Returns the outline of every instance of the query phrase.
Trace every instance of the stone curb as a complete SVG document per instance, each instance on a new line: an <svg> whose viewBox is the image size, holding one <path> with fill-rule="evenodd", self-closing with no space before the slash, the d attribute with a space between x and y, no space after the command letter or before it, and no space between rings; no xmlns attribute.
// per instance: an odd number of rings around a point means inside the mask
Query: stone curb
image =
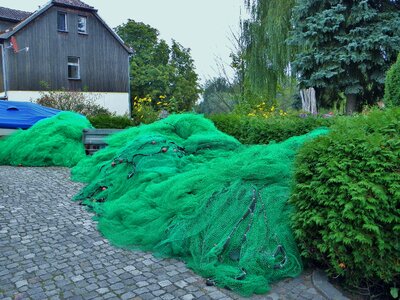
<svg viewBox="0 0 400 300"><path fill-rule="evenodd" d="M325 297L330 300L348 300L350 299L346 297L330 283L329 282L327 277L325 273L321 270L314 270L312 274L312 282L315 288Z"/></svg>

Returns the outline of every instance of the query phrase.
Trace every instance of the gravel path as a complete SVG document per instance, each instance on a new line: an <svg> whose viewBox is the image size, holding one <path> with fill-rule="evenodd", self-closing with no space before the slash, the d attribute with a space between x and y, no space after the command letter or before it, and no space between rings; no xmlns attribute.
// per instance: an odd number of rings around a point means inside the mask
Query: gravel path
<svg viewBox="0 0 400 300"><path fill-rule="evenodd" d="M0 166L0 299L165 299L243 299L227 290L206 286L204 280L185 267L185 264L173 259L158 259L148 253L118 249L109 244L96 229L96 223L92 219L93 215L77 204L71 201L72 197L83 185L69 181L69 168L21 168ZM298 278L284 280L275 284L269 294L246 299L324 299L314 288L307 272Z"/></svg>

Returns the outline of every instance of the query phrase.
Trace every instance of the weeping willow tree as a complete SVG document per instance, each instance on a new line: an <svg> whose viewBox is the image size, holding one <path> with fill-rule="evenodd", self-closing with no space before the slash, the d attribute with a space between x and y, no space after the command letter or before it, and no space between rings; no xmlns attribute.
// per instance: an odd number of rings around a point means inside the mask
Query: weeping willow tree
<svg viewBox="0 0 400 300"><path fill-rule="evenodd" d="M286 86L293 86L293 79L290 74L290 62L296 49L288 45L286 41L289 35L291 28L291 14L296 0L245 0L246 7L250 15L249 19L244 21L242 27L242 32L245 42L244 58L245 62L245 78L244 82L246 98L251 103L262 101L268 101L275 104L277 94L279 90Z"/></svg>

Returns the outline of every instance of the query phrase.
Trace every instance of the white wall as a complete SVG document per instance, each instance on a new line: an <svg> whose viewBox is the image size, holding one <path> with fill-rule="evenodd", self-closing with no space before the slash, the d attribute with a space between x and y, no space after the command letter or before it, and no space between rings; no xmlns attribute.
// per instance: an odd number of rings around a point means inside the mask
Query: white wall
<svg viewBox="0 0 400 300"><path fill-rule="evenodd" d="M96 103L108 109L109 111L114 112L118 115L128 114L129 110L129 93L87 93L92 94L98 95L98 100L97 98ZM8 91L8 100L13 101L18 101L25 102L34 101L41 97L40 92L36 91Z"/></svg>

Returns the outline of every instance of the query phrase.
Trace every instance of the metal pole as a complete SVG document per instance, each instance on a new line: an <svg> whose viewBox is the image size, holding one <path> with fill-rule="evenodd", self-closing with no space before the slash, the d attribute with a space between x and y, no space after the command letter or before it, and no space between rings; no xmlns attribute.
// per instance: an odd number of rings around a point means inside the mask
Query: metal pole
<svg viewBox="0 0 400 300"><path fill-rule="evenodd" d="M131 118L132 118L132 107L131 90L131 83L130 66L130 59L132 56L133 55L128 55L128 90L129 104L129 108L128 117Z"/></svg>
<svg viewBox="0 0 400 300"><path fill-rule="evenodd" d="M6 75L7 75L6 68L7 68L7 64L5 50L4 44L0 44L2 56L2 67L3 80L4 92L4 96L7 100L8 98L8 87Z"/></svg>

